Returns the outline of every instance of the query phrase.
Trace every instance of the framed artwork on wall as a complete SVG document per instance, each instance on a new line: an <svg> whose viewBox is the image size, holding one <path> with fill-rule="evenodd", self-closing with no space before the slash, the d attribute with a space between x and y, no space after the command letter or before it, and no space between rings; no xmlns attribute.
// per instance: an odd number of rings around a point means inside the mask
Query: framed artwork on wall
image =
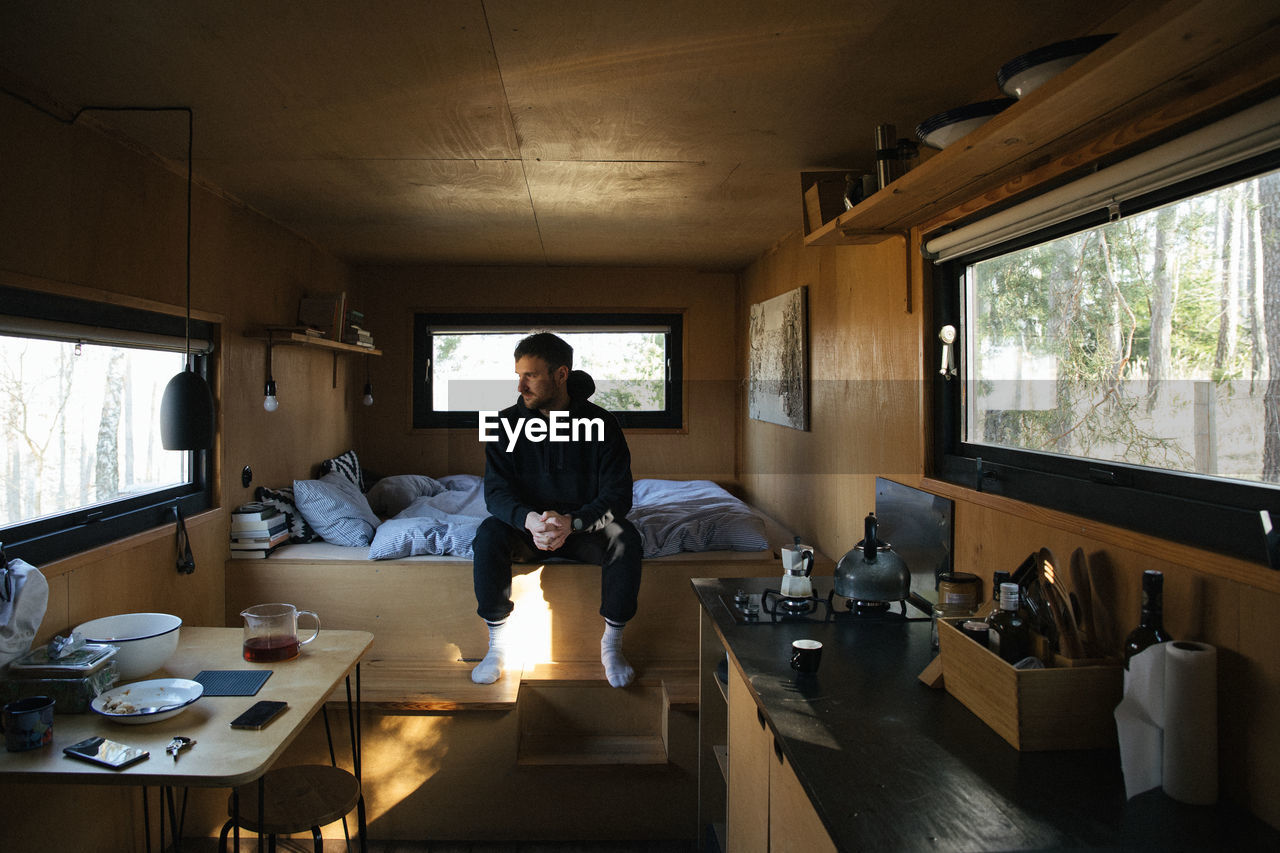
<svg viewBox="0 0 1280 853"><path fill-rule="evenodd" d="M808 362L807 287L803 286L751 306L749 324L748 389L748 412L750 418L778 424L800 430L808 430Z"/></svg>

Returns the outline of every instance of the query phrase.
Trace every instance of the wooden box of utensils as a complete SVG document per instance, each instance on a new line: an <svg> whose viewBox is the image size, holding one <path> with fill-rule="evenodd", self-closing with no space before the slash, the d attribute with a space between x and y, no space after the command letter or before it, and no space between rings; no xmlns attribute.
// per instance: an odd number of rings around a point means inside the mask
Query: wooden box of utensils
<svg viewBox="0 0 1280 853"><path fill-rule="evenodd" d="M1024 751L1101 748L1116 745L1116 729L1112 713L1122 697L1122 668L1117 664L1055 658L1056 665L1041 669L1017 669L960 631L958 624L964 620L939 619L938 629L944 688L1014 747Z"/></svg>
<svg viewBox="0 0 1280 853"><path fill-rule="evenodd" d="M1090 606L1081 605L1090 598L1087 561L1079 550L1071 556L1069 594L1064 581L1068 574L1047 548L1029 556L1011 577L1035 602L1031 609L1043 630L1033 633L1033 645L1047 667L1040 669L1017 669L990 650L961 632L962 619L939 619L938 631L944 687L1014 747L1024 751L1103 748L1116 744L1116 729L1112 713L1122 697L1123 672L1108 639L1099 636Z"/></svg>

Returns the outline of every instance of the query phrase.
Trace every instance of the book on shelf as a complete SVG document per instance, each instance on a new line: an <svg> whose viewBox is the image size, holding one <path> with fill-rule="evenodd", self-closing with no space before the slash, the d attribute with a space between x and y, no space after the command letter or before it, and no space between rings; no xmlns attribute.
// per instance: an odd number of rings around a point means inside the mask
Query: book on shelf
<svg viewBox="0 0 1280 853"><path fill-rule="evenodd" d="M372 333L356 325L350 325L345 331L343 337L343 342L373 348L373 338Z"/></svg>
<svg viewBox="0 0 1280 853"><path fill-rule="evenodd" d="M289 541L290 535L287 529L282 528L280 532L270 535L257 536L253 535L237 535L233 532L230 541L231 550L254 550L271 548Z"/></svg>
<svg viewBox="0 0 1280 853"><path fill-rule="evenodd" d="M238 506L232 513L231 518L232 524L267 521L281 515L276 507L261 503L249 503Z"/></svg>
<svg viewBox="0 0 1280 853"><path fill-rule="evenodd" d="M241 536L268 536L273 535L287 528L288 521L284 515L279 513L269 519L262 520L240 521L233 516L230 527L232 537Z"/></svg>
<svg viewBox="0 0 1280 853"><path fill-rule="evenodd" d="M307 337L322 338L326 338L326 333L322 329L309 325L295 325L291 326L283 325L274 325L266 328L269 333L277 333L283 335L290 334L303 335Z"/></svg>
<svg viewBox="0 0 1280 853"><path fill-rule="evenodd" d="M266 549L244 550L238 550L233 552L232 556L236 559L250 559L267 558L284 545L277 545Z"/></svg>

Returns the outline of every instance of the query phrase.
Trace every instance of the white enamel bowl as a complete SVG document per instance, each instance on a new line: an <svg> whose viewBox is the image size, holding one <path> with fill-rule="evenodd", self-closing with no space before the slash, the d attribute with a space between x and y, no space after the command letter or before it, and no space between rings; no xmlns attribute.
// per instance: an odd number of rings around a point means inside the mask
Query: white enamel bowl
<svg viewBox="0 0 1280 853"><path fill-rule="evenodd" d="M115 658L121 681L135 680L156 671L165 664L177 647L182 619L174 615L161 613L131 613L105 617L85 622L74 629L89 642L111 644L120 648Z"/></svg>

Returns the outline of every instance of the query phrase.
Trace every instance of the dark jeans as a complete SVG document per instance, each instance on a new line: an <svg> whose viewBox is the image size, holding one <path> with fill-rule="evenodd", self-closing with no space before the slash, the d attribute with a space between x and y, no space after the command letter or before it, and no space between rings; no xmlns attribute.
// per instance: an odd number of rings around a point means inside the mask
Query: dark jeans
<svg viewBox="0 0 1280 853"><path fill-rule="evenodd" d="M554 551L541 551L534 546L531 534L525 529L518 530L490 515L480 526L473 542L473 582L478 605L477 613L487 621L496 622L507 618L514 606L511 600L512 564L544 561L553 557L600 565L602 572L600 615L615 623L625 623L635 614L641 575L642 542L638 530L625 518L611 523L599 531L570 534L561 548Z"/></svg>

